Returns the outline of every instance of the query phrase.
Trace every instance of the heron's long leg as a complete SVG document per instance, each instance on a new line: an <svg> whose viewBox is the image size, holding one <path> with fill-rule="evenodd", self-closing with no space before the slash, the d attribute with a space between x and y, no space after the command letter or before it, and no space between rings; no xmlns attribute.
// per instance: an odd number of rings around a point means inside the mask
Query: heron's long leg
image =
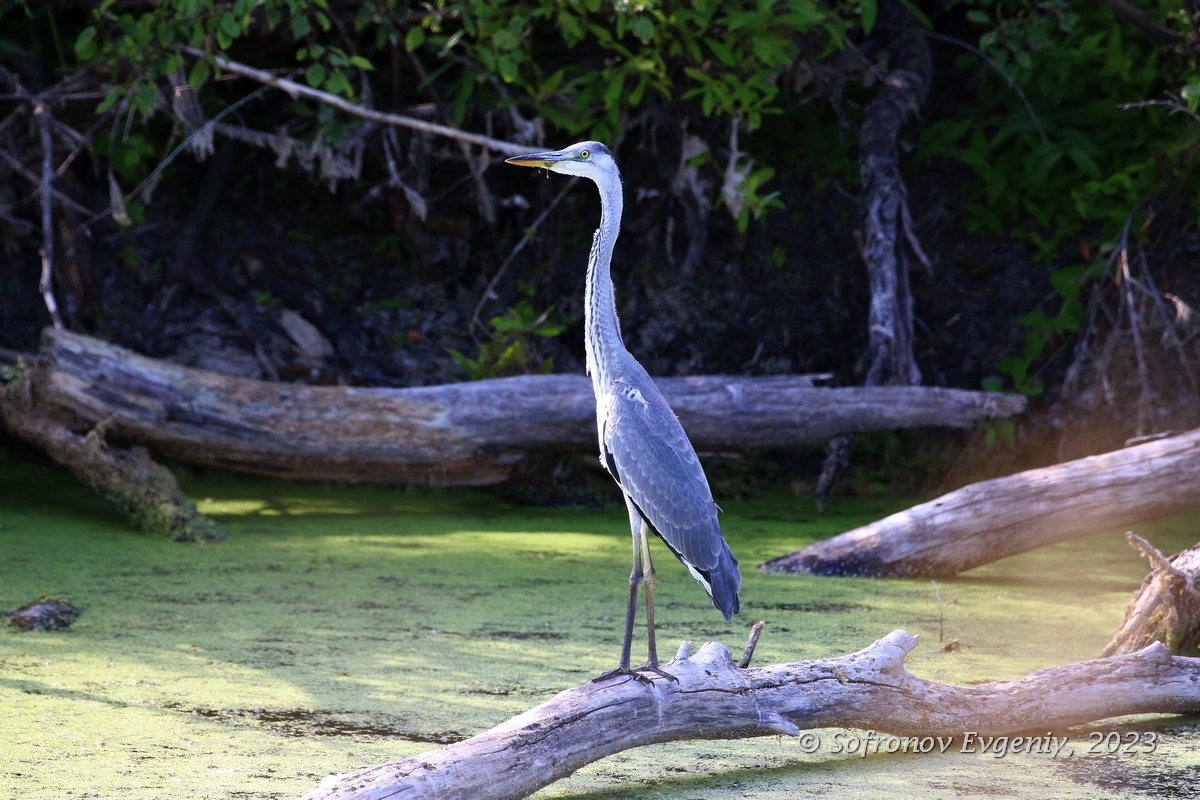
<svg viewBox="0 0 1200 800"><path fill-rule="evenodd" d="M649 540L650 530L648 524L643 520L640 526L638 541L643 568L642 582L644 587L648 635L648 667L658 667L653 601L655 574L649 551Z"/></svg>
<svg viewBox="0 0 1200 800"><path fill-rule="evenodd" d="M639 534L635 532L633 538L633 566L629 581L629 596L624 638L619 669L628 671L630 667L631 646L636 615L638 588L644 579L643 566L643 550Z"/></svg>
<svg viewBox="0 0 1200 800"><path fill-rule="evenodd" d="M655 573L649 552L649 539L651 531L649 524L643 520L639 530L639 541L643 566L643 577L642 581L645 591L648 637L648 663L644 666L637 669L641 671L653 672L673 682L678 682L677 678L660 668L657 656L653 597L654 593Z"/></svg>
<svg viewBox="0 0 1200 800"><path fill-rule="evenodd" d="M618 667L600 674L594 681L601 681L619 675L630 675L641 681L648 682L646 678L630 668L631 647L636 616L638 590L643 581L643 554L640 533L642 518L632 503L627 501L630 515L632 538L633 566L629 581L629 596L624 637L620 663Z"/></svg>

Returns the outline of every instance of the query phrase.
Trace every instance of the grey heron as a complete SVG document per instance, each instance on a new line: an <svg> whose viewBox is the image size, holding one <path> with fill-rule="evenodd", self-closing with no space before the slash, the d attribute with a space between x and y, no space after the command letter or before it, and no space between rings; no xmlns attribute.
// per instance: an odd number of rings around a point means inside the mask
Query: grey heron
<svg viewBox="0 0 1200 800"><path fill-rule="evenodd" d="M588 178L597 184L601 200L601 221L594 237L587 268L585 292L585 358L595 393L601 461L618 484L626 500L633 538L633 558L624 638L619 666L596 680L623 673L647 682L646 671L675 680L659 666L656 649L653 599L655 573L649 553L649 533L655 533L698 580L727 622L739 609L740 574L738 562L724 538L718 522L716 506L701 465L679 421L644 368L625 348L617 316L610 264L624 206L620 172L607 146L590 140L561 150L506 159L507 163ZM639 588L644 590L648 633L648 662L640 668L630 669L630 654Z"/></svg>

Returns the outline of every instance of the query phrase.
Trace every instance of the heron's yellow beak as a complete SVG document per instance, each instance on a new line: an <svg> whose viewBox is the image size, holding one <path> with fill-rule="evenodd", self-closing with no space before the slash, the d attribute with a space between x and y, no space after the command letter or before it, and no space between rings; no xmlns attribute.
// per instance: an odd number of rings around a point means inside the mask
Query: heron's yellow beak
<svg viewBox="0 0 1200 800"><path fill-rule="evenodd" d="M564 160L565 156L561 151L554 151L514 157L506 159L505 163L520 166L549 169L553 163Z"/></svg>

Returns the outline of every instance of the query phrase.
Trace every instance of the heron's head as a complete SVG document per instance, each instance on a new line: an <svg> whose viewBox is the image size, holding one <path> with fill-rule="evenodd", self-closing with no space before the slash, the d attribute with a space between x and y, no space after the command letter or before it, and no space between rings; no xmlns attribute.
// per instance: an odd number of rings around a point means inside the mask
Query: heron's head
<svg viewBox="0 0 1200 800"><path fill-rule="evenodd" d="M560 173L586 177L598 182L605 178L616 178L619 182L619 173L611 152L604 144L594 141L585 141L561 150L538 153L506 159L506 163L522 166L541 168Z"/></svg>

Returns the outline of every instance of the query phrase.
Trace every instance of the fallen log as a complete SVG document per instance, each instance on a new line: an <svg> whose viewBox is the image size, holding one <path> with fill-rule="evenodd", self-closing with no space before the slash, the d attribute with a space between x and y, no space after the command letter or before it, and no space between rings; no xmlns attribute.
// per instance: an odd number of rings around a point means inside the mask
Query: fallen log
<svg viewBox="0 0 1200 800"><path fill-rule="evenodd" d="M70 416L85 426L107 419L113 430L160 453L184 461L283 477L353 482L481 485L502 482L525 453L539 448L595 448L595 404L589 380L581 375L527 376L430 387L388 389L270 383L227 376L140 356L117 346L69 332L46 329L42 344L43 377L35 395L41 408ZM826 441L839 432L926 426L969 426L981 419L1020 413L1026 401L1018 396L926 387L814 388L811 376L659 378L659 385L699 451L733 451Z"/></svg>
<svg viewBox="0 0 1200 800"><path fill-rule="evenodd" d="M779 735L798 736L803 753L822 749L821 737L802 730L826 727L855 727L872 734L878 751L925 752L958 739L966 745L965 735L998 736L1029 730L1040 732L1106 718L1139 713L1195 713L1200 710L1200 659L1172 656L1164 645L1155 644L1136 653L1041 670L1017 680L958 687L918 678L903 668L906 655L919 643L917 638L899 629L860 652L836 658L746 669L736 667L726 646L711 641L689 657L689 642L666 667L678 683L653 676L652 685L621 677L568 689L551 700L473 738L412 757L327 779L304 800L376 800L389 797L488 800L522 798L594 761L633 747L673 741ZM1060 738L1041 733L1029 738L1028 752L1056 753Z"/></svg>
<svg viewBox="0 0 1200 800"><path fill-rule="evenodd" d="M110 447L104 440L105 424L101 423L85 435L78 435L56 421L32 411L31 387L38 373L37 367L25 368L10 386L0 386L0 427L44 452L117 507L131 524L150 533L165 535L176 541L211 541L224 539L226 534L220 525L202 514L180 489L173 473L152 460L145 448L138 446L129 449Z"/></svg>
<svg viewBox="0 0 1200 800"><path fill-rule="evenodd" d="M847 576L950 576L1002 558L1056 542L1161 518L1200 507L1200 428L1187 433L1065 463L972 484L883 519L798 550L760 565L765 571Z"/></svg>
<svg viewBox="0 0 1200 800"><path fill-rule="evenodd" d="M1126 537L1132 547L1149 560L1154 568L1144 581L1138 593L1127 605L1121 627L1101 653L1101 657L1133 652L1154 642L1163 642L1172 653L1183 654L1195 653L1200 642L1200 544L1167 558L1148 542L1128 531Z"/></svg>

